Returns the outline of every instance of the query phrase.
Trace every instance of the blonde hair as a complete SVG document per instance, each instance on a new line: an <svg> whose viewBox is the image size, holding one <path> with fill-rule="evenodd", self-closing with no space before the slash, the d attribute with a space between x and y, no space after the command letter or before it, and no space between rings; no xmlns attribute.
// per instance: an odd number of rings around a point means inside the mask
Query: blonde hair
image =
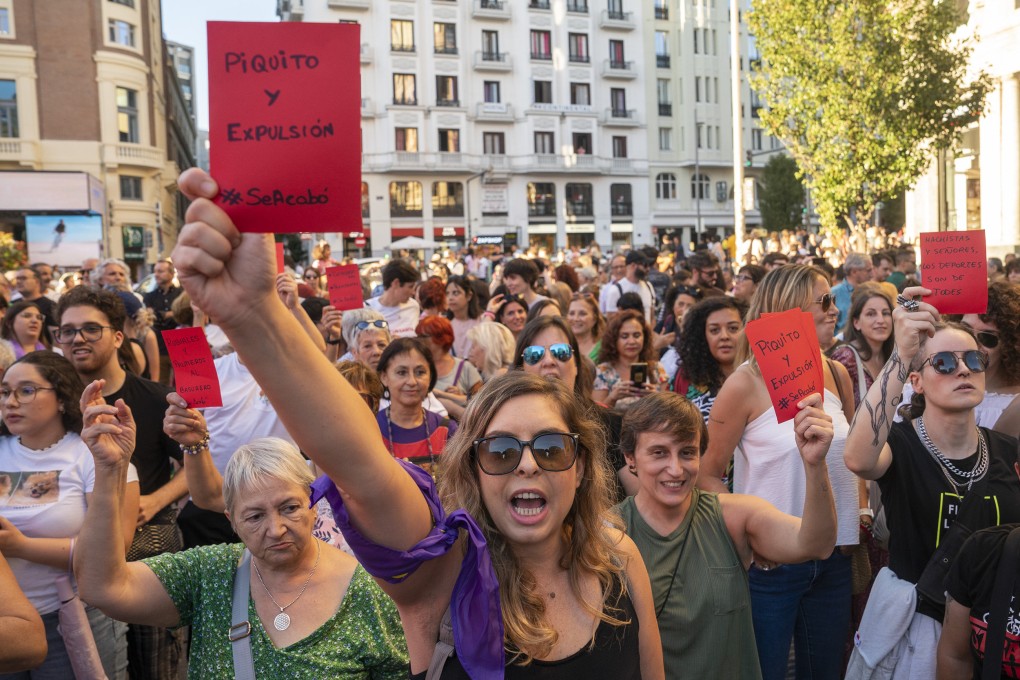
<svg viewBox="0 0 1020 680"><path fill-rule="evenodd" d="M223 473L223 492L225 508L233 513L235 503L243 492L250 492L264 486L267 480L274 479L301 486L310 497L310 487L315 478L307 463L294 445L280 438L268 437L253 440L237 449L231 457Z"/></svg>
<svg viewBox="0 0 1020 680"><path fill-rule="evenodd" d="M812 265L788 265L769 271L758 285L752 298L745 319L745 324L757 319L763 314L772 313L807 307L812 303L813 287L818 280L828 281L828 277L824 271ZM736 361L738 365L747 360L751 368L757 373L759 368L748 341L746 332L740 336Z"/></svg>
<svg viewBox="0 0 1020 680"><path fill-rule="evenodd" d="M514 361L515 341L513 335L509 329L501 323L493 322L484 322L475 326L468 331L467 338L473 344L477 344L482 347L485 353L485 359L483 367L478 367L485 381L491 378L502 368L507 367Z"/></svg>
<svg viewBox="0 0 1020 680"><path fill-rule="evenodd" d="M493 417L509 400L526 395L541 395L551 402L570 430L579 434L578 460L583 462L584 472L560 533L566 550L560 566L568 572L571 588L587 613L614 626L630 624L609 598L611 592L625 593L624 556L611 534L611 528L622 529L622 523L612 509L612 499L615 492L603 429L592 411L581 403L563 383L518 371L513 371L489 382L470 401L457 433L447 444L441 459L439 490L445 508L465 508L482 528L498 579L507 651L516 656L519 665L527 665L534 657L547 655L558 641L558 633L545 619L546 607L535 578L517 559L512 546L495 525L481 495L478 468L473 457L473 441L484 436ZM585 597L581 586L583 576L597 576L602 596L596 600Z"/></svg>

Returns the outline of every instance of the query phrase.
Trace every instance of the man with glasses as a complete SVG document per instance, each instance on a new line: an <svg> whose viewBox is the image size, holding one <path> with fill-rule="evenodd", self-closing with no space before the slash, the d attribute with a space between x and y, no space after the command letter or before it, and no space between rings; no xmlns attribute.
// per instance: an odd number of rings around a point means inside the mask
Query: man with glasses
<svg viewBox="0 0 1020 680"><path fill-rule="evenodd" d="M607 286L606 303L605 308L608 316L617 313L620 299L625 293L633 293L639 296L642 302L644 315L649 325L654 325L654 320L656 296L651 284L646 281L648 262L642 253L636 250L630 250L625 257L625 277L612 283Z"/></svg>
<svg viewBox="0 0 1020 680"><path fill-rule="evenodd" d="M696 286L702 290L702 299L714 296L720 296L726 294L717 286L721 276L721 268L718 258L706 250L700 250L688 257L687 264L692 274L690 285Z"/></svg>
<svg viewBox="0 0 1020 680"><path fill-rule="evenodd" d="M847 322L851 304L852 293L857 286L872 280L873 276L873 264L868 256L857 252L852 252L847 255L844 265L844 281L832 287L831 291L833 299L839 312L835 332L837 334L842 333Z"/></svg>
<svg viewBox="0 0 1020 680"><path fill-rule="evenodd" d="M625 278L627 269L625 255L619 254L613 257L610 261L609 267L610 271L610 279L608 283L601 288L599 303L600 309L604 315L607 313L606 301L608 290L621 280Z"/></svg>
<svg viewBox="0 0 1020 680"><path fill-rule="evenodd" d="M173 475L172 460L181 463L181 448L163 432L163 420L169 388L125 371L119 359L118 350L126 340L123 331L126 313L123 302L116 293L79 286L64 294L56 310L60 323L54 337L86 386L94 380L104 380L103 397L111 405L121 398L132 411L137 427L135 448L131 462L137 468L141 493L135 538L128 555L129 561L182 549L176 526L177 513L174 503L188 492L184 474ZM164 628L130 625L128 631L128 652L129 670L132 677L175 677L181 649L179 634Z"/></svg>
<svg viewBox="0 0 1020 680"><path fill-rule="evenodd" d="M42 285L42 278L36 270L31 267L24 267L16 271L15 278L15 292L11 301L23 300L35 303L46 318L46 326L53 328L56 324L56 319L54 315L54 309L55 305L52 300L44 296L44 289Z"/></svg>
<svg viewBox="0 0 1020 680"><path fill-rule="evenodd" d="M182 287L173 285L176 272L171 260L167 259L161 259L154 265L153 276L157 286L143 297L143 301L146 307L152 310L156 316L152 327L156 334L159 349L160 361L158 378L160 382L166 385L172 385L172 368L166 346L162 336L162 331L176 328L177 324L174 319L171 309L174 301L182 292Z"/></svg>

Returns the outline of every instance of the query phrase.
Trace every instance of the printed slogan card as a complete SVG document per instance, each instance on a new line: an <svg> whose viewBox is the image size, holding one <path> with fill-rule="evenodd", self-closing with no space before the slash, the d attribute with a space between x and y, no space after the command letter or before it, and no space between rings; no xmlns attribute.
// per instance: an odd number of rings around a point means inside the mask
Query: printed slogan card
<svg viewBox="0 0 1020 680"><path fill-rule="evenodd" d="M987 267L985 234L983 230L934 232L920 234L921 263L920 267L922 284L933 292L923 300L934 306L942 314L984 314L987 310Z"/></svg>
<svg viewBox="0 0 1020 680"><path fill-rule="evenodd" d="M162 336L166 345L173 369L177 392L186 402L189 408L222 407L222 399L218 377L210 348L203 329L198 327L162 331Z"/></svg>
<svg viewBox="0 0 1020 680"><path fill-rule="evenodd" d="M785 312L768 314L748 323L745 329L746 336L756 359L771 400L780 423L793 419L798 411L797 404L803 399L816 392L824 397L824 372L821 365L821 353L812 315L797 308Z"/></svg>
<svg viewBox="0 0 1020 680"><path fill-rule="evenodd" d="M210 166L220 190L217 200L242 232L349 232L362 230L360 186L360 32L356 24L208 22L210 122Z"/></svg>
<svg viewBox="0 0 1020 680"><path fill-rule="evenodd" d="M343 311L358 309L364 306L359 267L354 264L330 267L326 269L327 289L330 304L337 309Z"/></svg>

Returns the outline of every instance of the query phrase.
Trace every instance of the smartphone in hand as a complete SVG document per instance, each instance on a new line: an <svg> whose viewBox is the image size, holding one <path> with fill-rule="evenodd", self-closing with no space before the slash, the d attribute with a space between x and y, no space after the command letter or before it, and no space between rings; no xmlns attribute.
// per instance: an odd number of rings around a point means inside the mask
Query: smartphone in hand
<svg viewBox="0 0 1020 680"><path fill-rule="evenodd" d="M630 368L630 378L632 383L636 386L642 385L648 381L648 364L643 362L632 364Z"/></svg>

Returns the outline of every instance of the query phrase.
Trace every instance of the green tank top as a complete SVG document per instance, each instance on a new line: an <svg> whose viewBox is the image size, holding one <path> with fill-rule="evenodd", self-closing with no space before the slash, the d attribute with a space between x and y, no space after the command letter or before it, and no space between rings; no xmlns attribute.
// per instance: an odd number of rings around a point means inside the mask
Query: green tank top
<svg viewBox="0 0 1020 680"><path fill-rule="evenodd" d="M667 536L662 536L652 529L639 514L632 496L617 506L627 533L636 543L649 572L663 647L666 677L671 680L682 678L724 678L736 680L762 680L756 648L751 615L747 573L741 562L725 525L717 495L694 489L690 510L678 528Z"/></svg>

